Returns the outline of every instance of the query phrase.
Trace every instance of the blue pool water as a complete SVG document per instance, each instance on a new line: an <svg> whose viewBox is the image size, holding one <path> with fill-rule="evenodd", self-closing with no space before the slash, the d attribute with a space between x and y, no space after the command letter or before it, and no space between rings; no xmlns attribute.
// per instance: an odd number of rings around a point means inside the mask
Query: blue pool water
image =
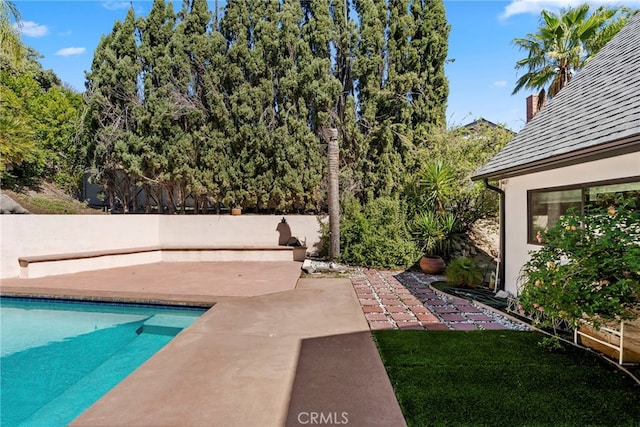
<svg viewBox="0 0 640 427"><path fill-rule="evenodd" d="M68 302L39 301L8 298L1 298L0 303L0 426L61 426L69 423L172 339L178 333L198 318L205 310L192 309Z"/></svg>

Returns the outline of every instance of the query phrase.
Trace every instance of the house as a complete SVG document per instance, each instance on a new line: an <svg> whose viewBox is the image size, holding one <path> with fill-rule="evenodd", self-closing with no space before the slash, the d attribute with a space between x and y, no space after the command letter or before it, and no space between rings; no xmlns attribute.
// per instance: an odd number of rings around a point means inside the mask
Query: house
<svg viewBox="0 0 640 427"><path fill-rule="evenodd" d="M461 127L461 128L467 131L472 134L480 129L484 127L493 128L502 128L507 130L513 135L517 134L509 129L507 129L501 125L492 122L481 117Z"/></svg>
<svg viewBox="0 0 640 427"><path fill-rule="evenodd" d="M495 157L476 172L472 179L483 180L488 187L501 193L501 256L500 287L513 295L518 294L518 280L522 266L528 261L529 252L540 247L539 231L551 226L570 208L583 209L587 203L607 206L618 195L635 198L640 206L640 14L638 14L574 77L568 85L543 108L532 119Z"/></svg>

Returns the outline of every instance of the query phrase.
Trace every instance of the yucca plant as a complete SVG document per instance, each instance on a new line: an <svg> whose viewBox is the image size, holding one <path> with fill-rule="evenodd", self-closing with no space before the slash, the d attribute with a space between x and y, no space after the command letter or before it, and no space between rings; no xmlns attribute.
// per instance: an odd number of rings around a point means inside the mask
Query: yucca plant
<svg viewBox="0 0 640 427"><path fill-rule="evenodd" d="M452 249L453 243L461 233L461 225L458 216L450 210L452 204L451 200L454 193L455 177L454 171L450 165L441 161L435 161L426 165L420 176L420 186L422 202L421 210L416 217L413 228L413 234L420 243L425 255L436 255L446 257Z"/></svg>
<svg viewBox="0 0 640 427"><path fill-rule="evenodd" d="M458 221L454 214L447 212L439 212L425 211L418 215L413 227L415 236L422 242L422 249L426 255L435 255L446 256L452 248L454 242L458 236Z"/></svg>
<svg viewBox="0 0 640 427"><path fill-rule="evenodd" d="M423 195L424 208L433 209L440 211L444 211L452 193L455 185L455 174L453 168L448 164L441 161L435 161L426 165L420 176L420 184Z"/></svg>

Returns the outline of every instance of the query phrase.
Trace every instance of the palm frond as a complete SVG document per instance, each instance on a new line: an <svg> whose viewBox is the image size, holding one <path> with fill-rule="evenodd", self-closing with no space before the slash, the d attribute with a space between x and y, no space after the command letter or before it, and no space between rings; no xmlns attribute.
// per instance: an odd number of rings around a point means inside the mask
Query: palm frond
<svg viewBox="0 0 640 427"><path fill-rule="evenodd" d="M572 76L623 27L629 15L618 14L621 8L600 7L593 14L589 15L589 4L582 5L565 10L558 14L544 10L541 13L541 22L536 34L527 34L525 38L517 38L512 41L514 45L528 53L527 57L516 61L515 70L523 69L527 72L517 80L512 95L524 88L540 90L548 86L549 96L553 97L571 80Z"/></svg>

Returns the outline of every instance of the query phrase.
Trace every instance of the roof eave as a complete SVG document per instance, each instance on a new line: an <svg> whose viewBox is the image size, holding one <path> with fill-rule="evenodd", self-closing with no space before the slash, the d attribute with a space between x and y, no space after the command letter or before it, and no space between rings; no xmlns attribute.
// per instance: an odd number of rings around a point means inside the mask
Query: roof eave
<svg viewBox="0 0 640 427"><path fill-rule="evenodd" d="M486 180L497 180L539 172L607 158L630 153L640 151L640 133L635 135L579 150L570 152L536 161L498 170L472 176L471 179L475 181Z"/></svg>

